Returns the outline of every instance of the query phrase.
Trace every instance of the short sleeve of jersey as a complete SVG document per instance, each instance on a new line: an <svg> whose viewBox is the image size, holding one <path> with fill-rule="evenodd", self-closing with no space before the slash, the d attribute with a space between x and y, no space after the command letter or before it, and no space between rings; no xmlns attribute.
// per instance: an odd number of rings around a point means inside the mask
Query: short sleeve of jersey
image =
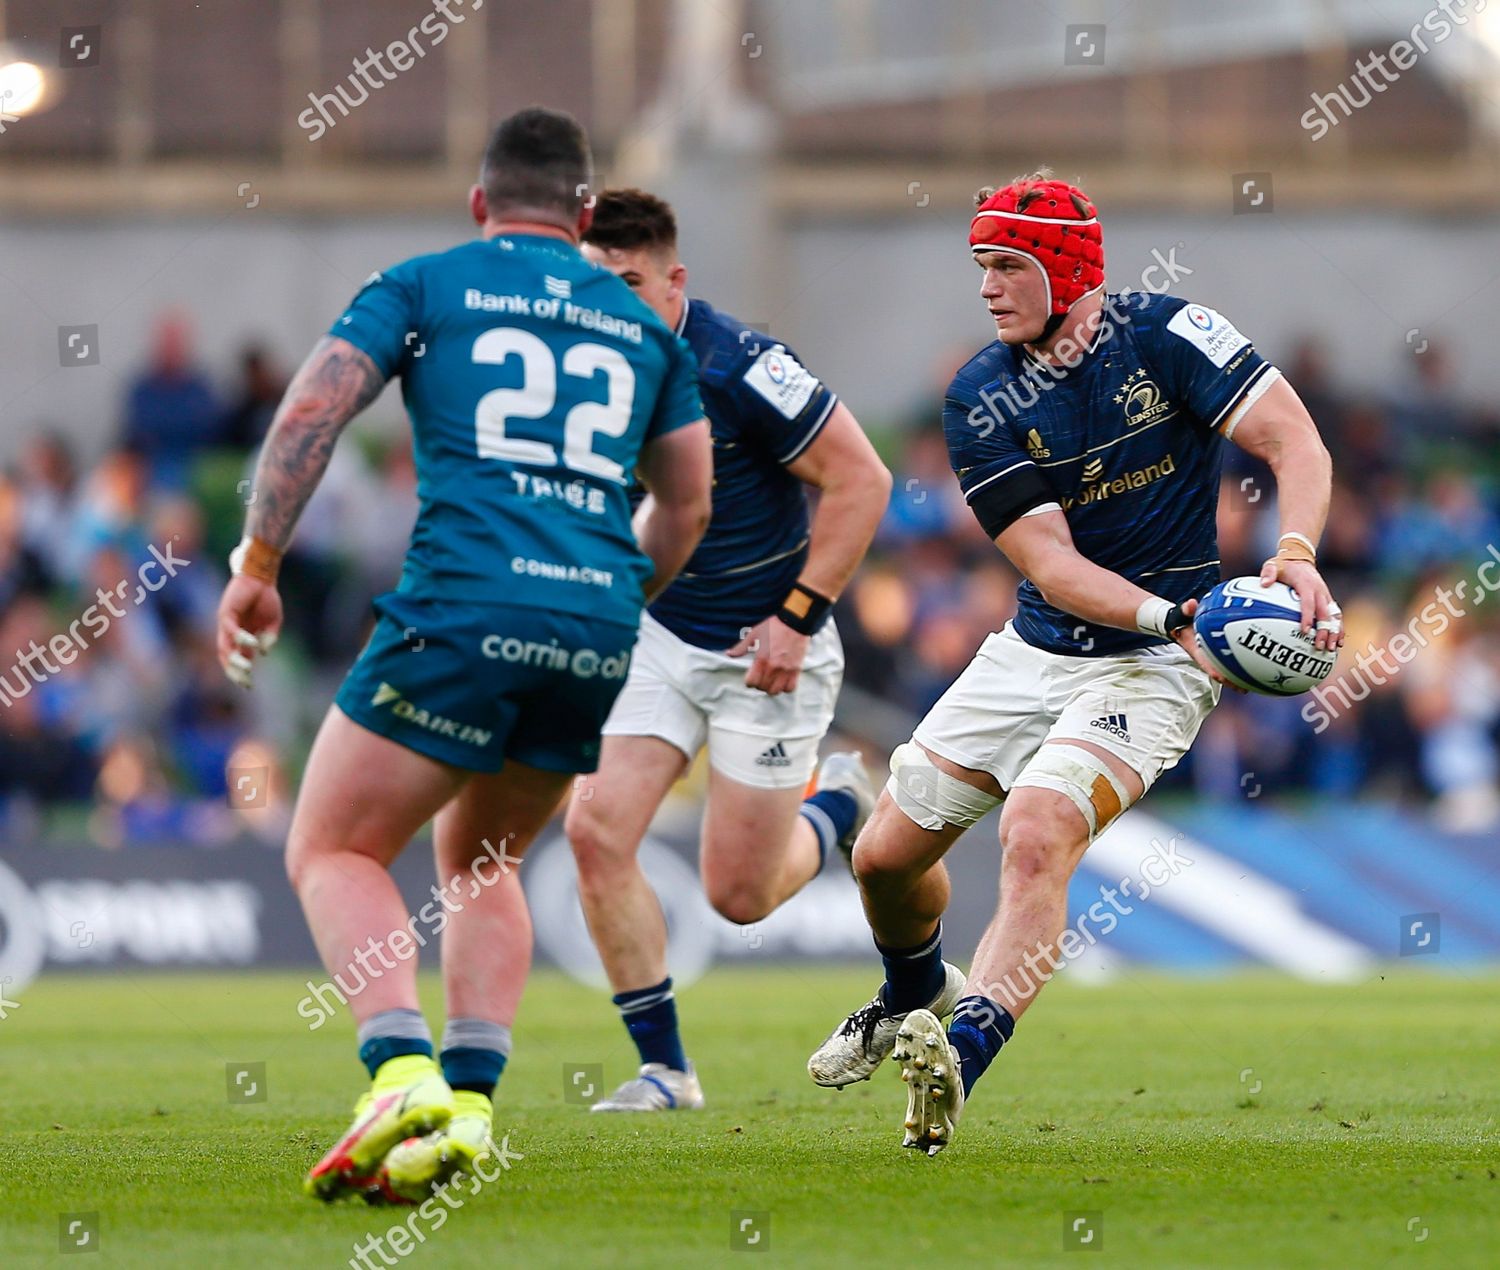
<svg viewBox="0 0 1500 1270"><path fill-rule="evenodd" d="M647 432L647 439L655 439L693 423L705 416L699 392L696 361L691 351L681 339L674 337L671 343L668 369Z"/></svg>
<svg viewBox="0 0 1500 1270"><path fill-rule="evenodd" d="M1028 511L1056 500L1055 492L1004 422L983 402L976 386L962 374L952 382L944 399L943 426L951 463L966 501L988 535L993 538Z"/></svg>
<svg viewBox="0 0 1500 1270"><path fill-rule="evenodd" d="M414 269L409 262L372 275L357 294L346 311L330 328L329 334L347 340L366 353L387 378L395 377L405 364L419 335L417 317L417 282Z"/></svg>
<svg viewBox="0 0 1500 1270"><path fill-rule="evenodd" d="M1166 390L1209 428L1221 429L1241 404L1258 396L1280 375L1226 317L1202 305L1179 302L1174 311L1164 308L1155 328L1151 357L1165 381Z"/></svg>
<svg viewBox="0 0 1500 1270"><path fill-rule="evenodd" d="M836 395L800 363L795 353L784 345L775 343L748 360L730 387L744 417L755 428L766 448L781 465L791 463L808 448L827 422L837 401Z"/></svg>

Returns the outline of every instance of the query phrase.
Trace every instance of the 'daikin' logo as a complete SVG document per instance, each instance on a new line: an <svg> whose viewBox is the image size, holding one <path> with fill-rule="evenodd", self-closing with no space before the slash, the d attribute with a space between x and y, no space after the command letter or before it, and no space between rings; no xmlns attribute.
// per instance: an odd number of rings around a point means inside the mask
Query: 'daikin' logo
<svg viewBox="0 0 1500 1270"><path fill-rule="evenodd" d="M1033 428L1027 433L1026 448L1029 455L1033 460L1050 458L1051 454L1050 448L1047 447L1037 429Z"/></svg>
<svg viewBox="0 0 1500 1270"><path fill-rule="evenodd" d="M1174 411L1173 404L1163 396L1157 385L1147 377L1144 368L1138 368L1126 378L1120 392L1115 395L1113 401L1124 406L1124 416L1127 426L1132 428L1160 421Z"/></svg>

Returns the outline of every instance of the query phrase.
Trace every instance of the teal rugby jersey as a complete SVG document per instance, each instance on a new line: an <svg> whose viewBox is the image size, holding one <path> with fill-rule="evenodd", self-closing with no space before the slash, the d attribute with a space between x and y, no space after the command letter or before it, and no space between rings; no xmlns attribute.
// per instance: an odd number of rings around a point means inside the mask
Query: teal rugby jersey
<svg viewBox="0 0 1500 1270"><path fill-rule="evenodd" d="M650 564L633 537L628 491L642 444L702 418L694 356L617 276L586 261L573 245L542 235L511 235L466 243L445 252L418 257L371 277L330 332L363 350L388 377L399 377L413 431L420 509L398 590L415 596L549 609L606 621L637 623Z"/></svg>

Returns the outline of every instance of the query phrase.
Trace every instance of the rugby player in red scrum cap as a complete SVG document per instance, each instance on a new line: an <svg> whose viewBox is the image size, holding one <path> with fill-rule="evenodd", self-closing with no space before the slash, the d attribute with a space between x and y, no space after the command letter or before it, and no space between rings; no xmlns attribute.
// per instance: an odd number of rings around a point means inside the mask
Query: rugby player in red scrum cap
<svg viewBox="0 0 1500 1270"><path fill-rule="evenodd" d="M1100 901L1067 929L1069 879L1092 841L1185 754L1219 695L1221 682L1195 648L1190 622L1198 601L1220 578L1215 525L1222 444L1226 438L1268 463L1277 483L1281 538L1261 577L1288 583L1303 600L1303 625L1320 649L1343 642L1338 610L1315 564L1329 501L1332 467L1315 425L1288 382L1222 314L1165 294L1105 293L1101 228L1095 207L1082 191L1042 171L997 190L980 190L968 240L998 337L959 371L945 396L944 425L952 467L979 523L1023 576L1015 619L984 642L974 659L891 759L891 777L854 849L852 863L887 978L873 999L841 1022L808 1062L814 1081L834 1088L868 1078L884 1058L895 1056L908 1087L903 1145L934 1154L949 1144L967 1096L1051 974L1121 920ZM943 960L941 919L950 894L942 856L967 829L1000 805L1001 897L967 975ZM1158 862L1163 883L1180 864L1168 852Z"/></svg>

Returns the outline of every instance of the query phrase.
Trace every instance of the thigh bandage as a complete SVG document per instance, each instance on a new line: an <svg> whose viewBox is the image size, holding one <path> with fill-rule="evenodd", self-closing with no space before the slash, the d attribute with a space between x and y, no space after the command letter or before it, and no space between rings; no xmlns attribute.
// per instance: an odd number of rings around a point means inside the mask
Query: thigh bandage
<svg viewBox="0 0 1500 1270"><path fill-rule="evenodd" d="M1001 797L987 793L939 769L924 749L913 741L901 745L893 753L890 760L891 775L886 788L899 809L920 828L938 830L947 825L968 829L1002 801Z"/></svg>
<svg viewBox="0 0 1500 1270"><path fill-rule="evenodd" d="M1017 777L1015 787L1045 788L1065 795L1078 807L1088 825L1090 842L1130 804L1130 795L1124 784L1103 759L1088 750L1064 742L1044 744Z"/></svg>

